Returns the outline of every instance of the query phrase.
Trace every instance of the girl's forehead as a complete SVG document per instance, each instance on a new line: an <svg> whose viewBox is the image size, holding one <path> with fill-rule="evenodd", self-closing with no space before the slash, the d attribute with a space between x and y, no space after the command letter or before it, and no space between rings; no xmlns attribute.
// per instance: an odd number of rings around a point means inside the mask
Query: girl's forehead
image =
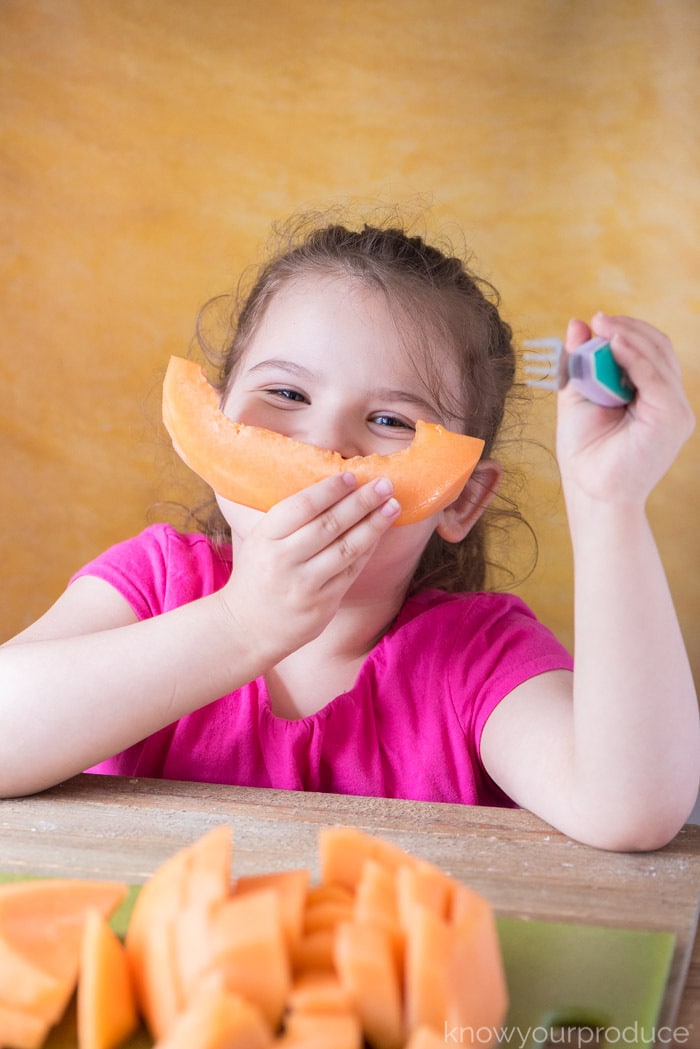
<svg viewBox="0 0 700 1049"><path fill-rule="evenodd" d="M282 284L271 296L253 334L252 343L267 341L271 337L280 337L290 344L312 338L328 338L338 346L347 341L348 346L365 347L395 366L422 373L426 364L444 369L449 385L454 389L454 378L459 375L459 366L454 348L445 336L445 326L440 324L435 304L432 311L429 302L381 287L360 277L343 273L299 274Z"/></svg>

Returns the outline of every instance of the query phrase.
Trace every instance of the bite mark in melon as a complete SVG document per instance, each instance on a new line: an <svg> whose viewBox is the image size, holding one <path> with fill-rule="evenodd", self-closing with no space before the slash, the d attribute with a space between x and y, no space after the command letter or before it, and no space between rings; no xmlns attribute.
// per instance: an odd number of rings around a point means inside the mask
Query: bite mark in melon
<svg viewBox="0 0 700 1049"><path fill-rule="evenodd" d="M264 511L285 498L326 477L349 470L362 484L382 476L390 478L402 510L396 524L415 523L439 511L455 500L468 481L484 448L483 440L452 432L442 426L418 421L414 441L401 451L386 455L357 456L346 460L336 452L299 441L269 430L236 422L221 412L218 395L196 362L171 356L163 384L163 420L176 450L185 463L225 499Z"/></svg>

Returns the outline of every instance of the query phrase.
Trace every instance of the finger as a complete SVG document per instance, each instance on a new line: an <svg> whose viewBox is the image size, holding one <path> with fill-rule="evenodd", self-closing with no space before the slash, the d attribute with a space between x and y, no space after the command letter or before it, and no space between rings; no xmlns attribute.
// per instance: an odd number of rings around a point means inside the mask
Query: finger
<svg viewBox="0 0 700 1049"><path fill-rule="evenodd" d="M389 527L400 511L399 503L392 498L393 486L387 478L380 478L362 486L334 504L299 530L294 538L295 542L294 549L295 556L301 561L311 558L340 540L351 530L367 517L377 514L376 528L381 524L385 527Z"/></svg>
<svg viewBox="0 0 700 1049"><path fill-rule="evenodd" d="M394 521L401 511L397 500L390 499L339 536L307 562L307 567L311 568L319 577L321 591L344 583L347 587L358 576L373 553L380 539L392 526Z"/></svg>
<svg viewBox="0 0 700 1049"><path fill-rule="evenodd" d="M629 346L639 355L643 355L662 369L668 369L676 376L680 376L680 364L674 350L671 339L657 328L645 321L627 316L598 313L592 318L592 328L596 334L609 339L614 350L614 344Z"/></svg>
<svg viewBox="0 0 700 1049"><path fill-rule="evenodd" d="M343 473L328 477L279 502L268 511L263 520L261 527L267 537L273 539L285 538L312 521L357 488L357 479L352 473Z"/></svg>
<svg viewBox="0 0 700 1049"><path fill-rule="evenodd" d="M591 330L585 322L576 318L572 318L569 322L567 329L565 340L565 348L569 353L591 338Z"/></svg>

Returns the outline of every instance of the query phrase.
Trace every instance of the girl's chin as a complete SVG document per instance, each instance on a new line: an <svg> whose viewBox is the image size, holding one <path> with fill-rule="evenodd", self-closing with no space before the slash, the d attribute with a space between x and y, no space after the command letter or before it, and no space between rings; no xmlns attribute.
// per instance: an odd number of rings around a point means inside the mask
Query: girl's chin
<svg viewBox="0 0 700 1049"><path fill-rule="evenodd" d="M244 538L260 520L264 516L263 512L243 505L226 500L217 495L216 499L220 509L231 530L233 536Z"/></svg>

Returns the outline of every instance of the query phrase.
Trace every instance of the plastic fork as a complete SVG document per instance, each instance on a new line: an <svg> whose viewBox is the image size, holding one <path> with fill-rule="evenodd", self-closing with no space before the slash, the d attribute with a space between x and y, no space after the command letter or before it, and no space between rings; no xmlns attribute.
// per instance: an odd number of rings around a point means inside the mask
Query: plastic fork
<svg viewBox="0 0 700 1049"><path fill-rule="evenodd" d="M604 407L615 407L624 406L633 400L636 391L627 374L615 360L608 340L601 338L592 339L569 352L565 350L563 341L557 337L524 341L525 346L538 348L541 352L523 353L525 380L527 385L553 390L561 389L569 382L590 401Z"/></svg>

